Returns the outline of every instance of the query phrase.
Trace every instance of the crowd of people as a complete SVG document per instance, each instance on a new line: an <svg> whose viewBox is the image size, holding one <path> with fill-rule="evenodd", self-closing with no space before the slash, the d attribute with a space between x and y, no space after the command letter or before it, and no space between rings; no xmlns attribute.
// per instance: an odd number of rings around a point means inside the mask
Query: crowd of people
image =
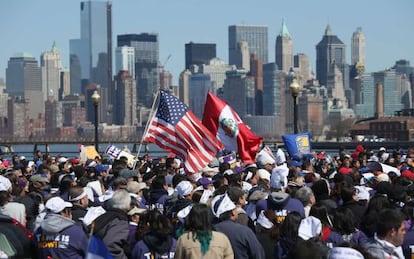
<svg viewBox="0 0 414 259"><path fill-rule="evenodd" d="M180 159L173 157L150 158L147 154L133 164L124 157L110 160L98 157L82 161L78 158L69 158L62 156L51 157L40 152L30 161L15 154L10 162L4 158L0 162L0 213L15 219L33 234L34 258L85 258L91 251L91 240L100 240L104 245L102 250L114 258L294 258L401 258L413 258L414 252L414 147L407 150L369 150L359 144L352 153L340 148L337 156L331 156L322 151L299 156L288 156L281 148L271 151L264 149L257 154L255 164L243 164L233 152L222 152L200 172L184 172Z"/></svg>

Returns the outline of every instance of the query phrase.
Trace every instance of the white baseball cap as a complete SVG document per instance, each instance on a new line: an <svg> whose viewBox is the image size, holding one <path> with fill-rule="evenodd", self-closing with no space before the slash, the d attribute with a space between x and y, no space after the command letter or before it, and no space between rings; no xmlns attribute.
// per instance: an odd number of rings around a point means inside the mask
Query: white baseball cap
<svg viewBox="0 0 414 259"><path fill-rule="evenodd" d="M46 201L45 207L50 211L54 213L58 213L62 211L66 208L70 208L73 207L72 203L64 201L61 197L53 197Z"/></svg>

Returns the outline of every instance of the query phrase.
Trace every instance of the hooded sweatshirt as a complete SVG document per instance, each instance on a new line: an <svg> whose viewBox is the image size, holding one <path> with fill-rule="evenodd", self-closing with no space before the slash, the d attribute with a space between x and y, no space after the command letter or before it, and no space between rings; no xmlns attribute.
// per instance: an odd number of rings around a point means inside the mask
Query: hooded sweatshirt
<svg viewBox="0 0 414 259"><path fill-rule="evenodd" d="M83 229L72 220L61 215L49 213L40 224L40 228L37 230L35 235L36 239L36 246L39 258L46 258L49 256L53 258L84 258L86 255L88 240L87 236Z"/></svg>
<svg viewBox="0 0 414 259"><path fill-rule="evenodd" d="M176 240L170 236L165 237L161 237L154 232L150 232L144 236L143 240L139 241L135 246L132 253L132 259L141 259L152 258L156 259L165 258L174 258L174 255L176 247Z"/></svg>

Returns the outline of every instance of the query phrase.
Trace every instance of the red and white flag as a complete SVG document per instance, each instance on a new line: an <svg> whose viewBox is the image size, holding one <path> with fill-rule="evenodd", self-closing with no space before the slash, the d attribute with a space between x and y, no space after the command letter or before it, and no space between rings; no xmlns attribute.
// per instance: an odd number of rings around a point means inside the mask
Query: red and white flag
<svg viewBox="0 0 414 259"><path fill-rule="evenodd" d="M183 160L183 167L187 173L195 173L206 167L208 163L212 161L218 151L224 148L222 143L207 129L203 125L186 105L174 96L164 91L160 91L160 99L157 109L152 118L148 129L144 136L144 141L154 143L165 150L174 153Z"/></svg>
<svg viewBox="0 0 414 259"><path fill-rule="evenodd" d="M238 115L229 105L219 98L209 92L207 96L202 122L224 145L226 149L237 152L239 156L244 163L254 163L256 155L262 142L262 138L257 136L253 133L250 130L242 121Z"/></svg>

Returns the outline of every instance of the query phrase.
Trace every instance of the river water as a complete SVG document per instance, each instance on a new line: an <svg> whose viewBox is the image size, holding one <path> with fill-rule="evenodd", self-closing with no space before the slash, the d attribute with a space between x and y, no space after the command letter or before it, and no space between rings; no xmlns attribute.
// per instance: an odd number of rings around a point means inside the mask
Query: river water
<svg viewBox="0 0 414 259"><path fill-rule="evenodd" d="M52 156L57 156L59 155L71 158L72 157L79 157L80 151L80 145L76 144L48 144L48 151L45 145L20 145L11 145L13 152L10 154L6 154L2 156L4 157L11 158L12 154L16 154L20 156L25 156L28 160L32 160L36 149L40 150L43 154L48 153ZM99 144L99 150L101 154L104 153L108 146L113 145L123 150L125 146L131 151L134 156L138 154L139 144L123 143L118 143L116 144ZM139 154L140 157L144 154L149 154L152 156L161 156L169 154L157 146L153 144L148 144L147 146L143 145Z"/></svg>
<svg viewBox="0 0 414 259"><path fill-rule="evenodd" d="M125 146L131 151L133 155L143 156L144 154L148 154L152 157L166 156L169 153L154 144L142 145L140 152L138 154L139 148L139 144L123 143L118 143L116 144L99 144L99 150L102 155L108 146L113 145L123 150ZM60 155L71 158L74 157L79 157L80 153L79 150L81 145L75 144L48 144L48 153L52 156L56 156ZM44 155L46 152L46 145L21 145L16 144L11 146L13 150L13 153L1 155L9 159L14 154L21 156L25 156L28 160L32 160L35 152L38 148ZM324 151L332 156L338 155L338 149L332 150L328 149ZM286 150L283 151L287 154ZM349 150L351 153L353 152Z"/></svg>

